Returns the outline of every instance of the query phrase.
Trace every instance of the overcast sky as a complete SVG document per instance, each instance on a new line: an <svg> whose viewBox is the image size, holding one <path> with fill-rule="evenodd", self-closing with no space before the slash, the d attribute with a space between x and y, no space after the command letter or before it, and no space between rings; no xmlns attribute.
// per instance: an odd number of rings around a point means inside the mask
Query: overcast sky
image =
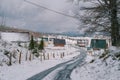
<svg viewBox="0 0 120 80"><path fill-rule="evenodd" d="M0 0L0 23L2 20L1 16L2 18L4 15L5 20L5 24L12 27L15 27L28 29L41 32L59 32L72 31L76 31L78 27L78 21L72 18L68 17L58 14L55 13L41 8L35 6L25 2L24 0ZM68 2L66 1L68 0L28 0L30 1L41 5L54 10L61 12L66 14L73 15L71 12L75 7L72 3Z"/></svg>

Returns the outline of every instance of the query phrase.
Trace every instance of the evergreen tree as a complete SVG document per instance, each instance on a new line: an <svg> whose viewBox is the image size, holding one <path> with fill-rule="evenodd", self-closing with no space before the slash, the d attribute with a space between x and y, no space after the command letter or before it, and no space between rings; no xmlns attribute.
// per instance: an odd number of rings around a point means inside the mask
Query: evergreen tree
<svg viewBox="0 0 120 80"><path fill-rule="evenodd" d="M29 50L33 50L34 48L34 43L33 36L31 36L31 39L29 45Z"/></svg>
<svg viewBox="0 0 120 80"><path fill-rule="evenodd" d="M44 41L42 37L42 41L41 39L39 46L38 47L39 50L43 50L44 48Z"/></svg>

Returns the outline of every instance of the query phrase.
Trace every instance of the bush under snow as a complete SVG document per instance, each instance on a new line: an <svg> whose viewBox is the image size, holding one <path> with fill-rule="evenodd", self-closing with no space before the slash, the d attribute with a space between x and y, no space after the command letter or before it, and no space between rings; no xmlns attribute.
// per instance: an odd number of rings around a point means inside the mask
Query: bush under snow
<svg viewBox="0 0 120 80"><path fill-rule="evenodd" d="M101 55L106 54L104 53L97 57L89 56L86 58L87 63L81 67L77 67L72 73L71 76L72 80L89 80L87 79L92 80L120 80L120 63L119 59L115 56L115 54L119 54L120 53L120 49L119 48L111 47L110 49L109 47L109 51L108 54L107 54L100 58ZM92 62L90 61L95 60Z"/></svg>

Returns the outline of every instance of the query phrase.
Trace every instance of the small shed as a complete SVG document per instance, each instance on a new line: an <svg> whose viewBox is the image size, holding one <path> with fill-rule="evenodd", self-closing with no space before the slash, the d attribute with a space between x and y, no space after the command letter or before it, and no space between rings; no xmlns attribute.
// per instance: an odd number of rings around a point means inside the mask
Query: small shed
<svg viewBox="0 0 120 80"><path fill-rule="evenodd" d="M54 39L54 46L58 46L63 47L67 44L66 43L64 39Z"/></svg>
<svg viewBox="0 0 120 80"><path fill-rule="evenodd" d="M93 39L92 38L90 47L94 49L105 49L107 46L106 40L104 39Z"/></svg>

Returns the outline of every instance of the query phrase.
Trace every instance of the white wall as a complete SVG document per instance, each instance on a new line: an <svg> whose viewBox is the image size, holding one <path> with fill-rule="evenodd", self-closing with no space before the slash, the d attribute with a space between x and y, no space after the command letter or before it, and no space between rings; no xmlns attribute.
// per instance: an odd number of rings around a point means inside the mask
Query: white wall
<svg viewBox="0 0 120 80"><path fill-rule="evenodd" d="M21 33L17 32L19 33L15 32L0 32L1 38L3 40L8 42L15 41L20 41L25 42L30 40L30 37L28 33Z"/></svg>
<svg viewBox="0 0 120 80"><path fill-rule="evenodd" d="M66 44L77 44L77 40L65 39L66 40Z"/></svg>

